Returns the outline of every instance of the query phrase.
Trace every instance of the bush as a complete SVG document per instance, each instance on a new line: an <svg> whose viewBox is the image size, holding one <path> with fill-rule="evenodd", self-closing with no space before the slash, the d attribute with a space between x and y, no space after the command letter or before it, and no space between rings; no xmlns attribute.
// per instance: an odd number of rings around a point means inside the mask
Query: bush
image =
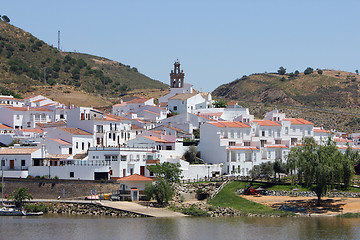
<svg viewBox="0 0 360 240"><path fill-rule="evenodd" d="M35 205L33 204L29 205L25 205L25 207L24 207L27 212L43 212L45 213L50 212L48 211L53 209L49 206L46 206L42 203L39 204L41 205Z"/></svg>
<svg viewBox="0 0 360 240"><path fill-rule="evenodd" d="M313 73L313 69L310 67L309 67L305 69L304 74L307 75L312 74Z"/></svg>
<svg viewBox="0 0 360 240"><path fill-rule="evenodd" d="M322 75L323 73L324 72L320 69L317 70L317 71L319 75Z"/></svg>

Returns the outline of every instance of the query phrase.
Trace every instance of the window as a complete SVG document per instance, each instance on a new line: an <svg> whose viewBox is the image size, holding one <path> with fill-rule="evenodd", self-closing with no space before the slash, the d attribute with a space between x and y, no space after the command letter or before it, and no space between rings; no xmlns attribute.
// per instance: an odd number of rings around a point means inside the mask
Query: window
<svg viewBox="0 0 360 240"><path fill-rule="evenodd" d="M109 161L107 162L111 161L111 156L105 156L105 161Z"/></svg>
<svg viewBox="0 0 360 240"><path fill-rule="evenodd" d="M110 140L112 136L110 132L109 134L109 138Z"/></svg>
<svg viewBox="0 0 360 240"><path fill-rule="evenodd" d="M84 150L85 146L84 147L84 142L82 142L82 150Z"/></svg>
<svg viewBox="0 0 360 240"><path fill-rule="evenodd" d="M172 146L166 146L166 150L172 150Z"/></svg>
<svg viewBox="0 0 360 240"><path fill-rule="evenodd" d="M229 144L229 146L235 146L236 142L232 141L230 141Z"/></svg>
<svg viewBox="0 0 360 240"><path fill-rule="evenodd" d="M25 160L21 160L21 165L23 168L26 164L26 161Z"/></svg>
<svg viewBox="0 0 360 240"><path fill-rule="evenodd" d="M96 125L97 134L98 133L103 133L103 125Z"/></svg>
<svg viewBox="0 0 360 240"><path fill-rule="evenodd" d="M173 109L175 111L177 111L177 106L174 106Z"/></svg>
<svg viewBox="0 0 360 240"><path fill-rule="evenodd" d="M74 178L74 172L70 172L70 178Z"/></svg>
<svg viewBox="0 0 360 240"><path fill-rule="evenodd" d="M267 142L267 140L260 140L261 146L262 147L264 147Z"/></svg>
<svg viewBox="0 0 360 240"><path fill-rule="evenodd" d="M289 131L288 127L285 127L285 133L286 135L290 132Z"/></svg>
<svg viewBox="0 0 360 240"><path fill-rule="evenodd" d="M112 130L112 123L110 123L110 130Z"/></svg>
<svg viewBox="0 0 360 240"><path fill-rule="evenodd" d="M250 146L250 142L249 141L245 141L247 142L244 142L244 146Z"/></svg>
<svg viewBox="0 0 360 240"><path fill-rule="evenodd" d="M262 136L265 137L265 131L262 131Z"/></svg>
<svg viewBox="0 0 360 240"><path fill-rule="evenodd" d="M281 140L275 140L275 144L281 144Z"/></svg>
<svg viewBox="0 0 360 240"><path fill-rule="evenodd" d="M127 155L121 155L121 161L127 161Z"/></svg>
<svg viewBox="0 0 360 240"><path fill-rule="evenodd" d="M78 142L76 142L76 149L78 149Z"/></svg>

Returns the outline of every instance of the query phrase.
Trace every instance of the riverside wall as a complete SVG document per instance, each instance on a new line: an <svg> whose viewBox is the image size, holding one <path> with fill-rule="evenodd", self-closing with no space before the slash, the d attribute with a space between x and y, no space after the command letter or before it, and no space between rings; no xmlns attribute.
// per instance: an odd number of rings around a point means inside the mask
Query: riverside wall
<svg viewBox="0 0 360 240"><path fill-rule="evenodd" d="M119 190L120 188L119 183L107 181L94 181L72 180L39 179L4 179L4 193L9 195L20 187L25 187L34 199L57 199L59 195L63 199L82 199L86 196L90 195L91 189L96 189L97 194L110 193L114 190Z"/></svg>

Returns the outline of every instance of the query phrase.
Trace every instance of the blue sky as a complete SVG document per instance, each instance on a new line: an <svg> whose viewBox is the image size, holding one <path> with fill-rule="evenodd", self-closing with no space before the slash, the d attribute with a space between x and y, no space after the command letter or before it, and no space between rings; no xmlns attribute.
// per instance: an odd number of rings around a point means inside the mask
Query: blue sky
<svg viewBox="0 0 360 240"><path fill-rule="evenodd" d="M282 1L278 0L218 1L207 0L149 1L142 0L122 1L96 1L90 0L84 1L15 0L2 2L0 14L9 16L12 24L25 30L49 44L57 46L57 32L61 31L61 50L82 52L104 57L135 67L142 73L154 79L169 83L169 73L178 57L185 73L185 81L194 85L197 90L212 91L222 84L230 82L241 76L254 73L275 72L282 65L289 71L302 71L307 67L345 70L353 72L360 68L359 57L360 50L359 21L360 1L306 0L292 0Z"/></svg>

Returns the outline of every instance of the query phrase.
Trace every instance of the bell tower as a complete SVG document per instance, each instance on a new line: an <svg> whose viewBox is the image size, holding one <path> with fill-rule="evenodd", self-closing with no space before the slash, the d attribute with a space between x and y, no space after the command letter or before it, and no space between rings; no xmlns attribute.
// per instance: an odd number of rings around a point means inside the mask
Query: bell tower
<svg viewBox="0 0 360 240"><path fill-rule="evenodd" d="M183 70L180 70L180 63L177 59L174 64L174 70L171 70L170 77L170 88L183 88L184 86L184 75Z"/></svg>

